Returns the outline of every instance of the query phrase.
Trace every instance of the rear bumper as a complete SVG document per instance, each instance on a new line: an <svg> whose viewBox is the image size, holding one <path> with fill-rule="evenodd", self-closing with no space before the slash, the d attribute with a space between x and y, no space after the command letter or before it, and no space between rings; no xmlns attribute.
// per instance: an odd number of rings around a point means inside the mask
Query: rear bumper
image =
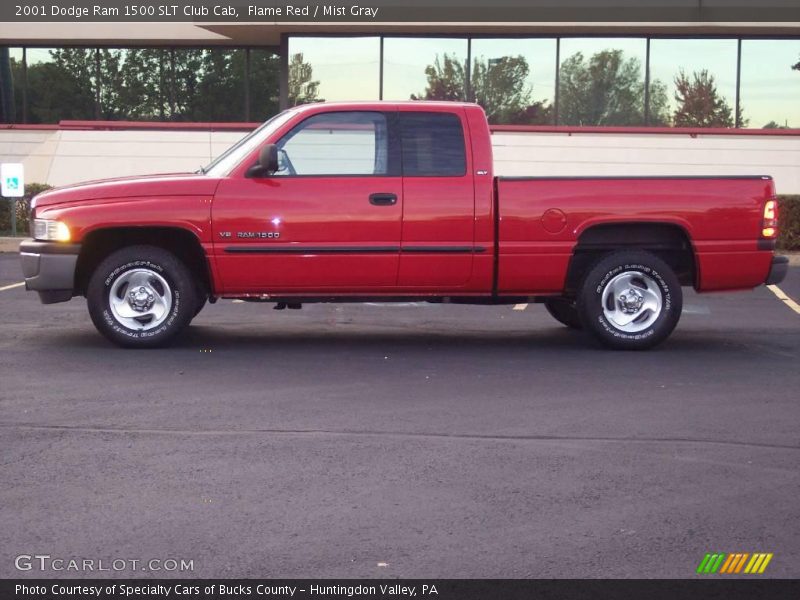
<svg viewBox="0 0 800 600"><path fill-rule="evenodd" d="M80 248L80 244L70 244L29 240L25 240L20 245L20 260L25 279L26 289L38 292L42 303L47 304L67 301L73 296L74 288L75 272Z"/></svg>
<svg viewBox="0 0 800 600"><path fill-rule="evenodd" d="M772 260L771 266L765 283L768 285L774 285L782 282L785 278L787 274L789 265L789 258L785 256L775 256Z"/></svg>

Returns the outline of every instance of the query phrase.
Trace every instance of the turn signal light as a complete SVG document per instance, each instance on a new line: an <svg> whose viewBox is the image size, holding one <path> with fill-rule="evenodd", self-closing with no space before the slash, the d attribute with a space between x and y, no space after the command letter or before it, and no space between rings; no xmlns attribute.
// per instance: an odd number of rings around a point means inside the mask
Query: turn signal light
<svg viewBox="0 0 800 600"><path fill-rule="evenodd" d="M767 238L773 238L777 236L778 214L777 200L768 200L765 204L763 212L762 229L762 237Z"/></svg>

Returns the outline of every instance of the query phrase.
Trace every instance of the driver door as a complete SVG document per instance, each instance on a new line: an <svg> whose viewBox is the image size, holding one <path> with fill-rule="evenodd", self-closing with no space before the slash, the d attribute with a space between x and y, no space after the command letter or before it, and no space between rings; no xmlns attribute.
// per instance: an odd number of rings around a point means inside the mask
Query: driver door
<svg viewBox="0 0 800 600"><path fill-rule="evenodd" d="M390 123L394 113L367 111L320 112L299 123L278 142L280 167L277 172L261 177L227 178L220 183L214 200L213 225L217 262L226 293L265 293L326 291L333 293L382 292L397 285L402 219L402 179L399 173L399 152L390 141Z"/></svg>

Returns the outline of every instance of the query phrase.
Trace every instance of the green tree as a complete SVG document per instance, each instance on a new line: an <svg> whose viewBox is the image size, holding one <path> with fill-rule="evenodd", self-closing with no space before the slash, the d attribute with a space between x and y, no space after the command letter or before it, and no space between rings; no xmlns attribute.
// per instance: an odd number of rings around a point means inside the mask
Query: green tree
<svg viewBox="0 0 800 600"><path fill-rule="evenodd" d="M319 97L319 81L313 79L313 69L311 65L304 61L303 53L295 53L289 58L288 71L288 105L291 106L302 104L325 101Z"/></svg>
<svg viewBox="0 0 800 600"><path fill-rule="evenodd" d="M470 77L471 95L475 102L482 106L490 123L519 124L542 124L552 122L552 107L545 101L532 101L533 92L532 87L528 82L530 68L526 59L520 56L505 56L499 59L488 60L481 56L474 59ZM426 66L427 86L425 91L420 95L411 94L411 100L436 100L461 101L467 97L465 65L454 55L444 54L441 60L437 54L433 64Z"/></svg>
<svg viewBox="0 0 800 600"><path fill-rule="evenodd" d="M494 60L486 60L482 57L474 60L471 76L472 93L474 100L484 108L490 123L521 124L552 124L552 107L545 101L533 101L533 87L528 83L530 72L529 64L521 54L517 56L507 56Z"/></svg>
<svg viewBox="0 0 800 600"><path fill-rule="evenodd" d="M52 61L29 64L27 70L27 120L31 123L54 123L60 120L78 120L95 118L95 86L93 74L93 50L75 49L67 49L62 51L51 51ZM12 61L12 71L14 79L18 83L23 81L21 62ZM22 89L18 84L15 91L17 107L22 107Z"/></svg>
<svg viewBox="0 0 800 600"><path fill-rule="evenodd" d="M132 120L217 121L242 120L245 116L245 51L225 49L168 49L146 48L93 50L68 48L50 51L52 60L28 65L27 93L28 121L34 123L56 122L62 119L85 119ZM251 98L252 116L263 119L277 112L279 59L273 52L251 51ZM12 60L11 69L15 81L22 81L22 64ZM17 106L22 106L21 85L15 88ZM315 94L319 82L309 82L306 92ZM302 69L304 64L301 59L295 70ZM96 104L95 95L98 89L100 103Z"/></svg>
<svg viewBox="0 0 800 600"><path fill-rule="evenodd" d="M638 58L625 59L622 49L598 51L587 60L580 51L562 61L559 79L559 123L572 125L643 125L645 121L644 81L641 64ZM650 83L650 124L663 124L667 122L666 109L667 103L666 88L659 80Z"/></svg>
<svg viewBox="0 0 800 600"><path fill-rule="evenodd" d="M440 61L438 53L433 64L427 66L424 71L427 78L427 86L424 92L418 95L412 94L409 98L417 100L464 101L467 95L466 86L465 65L456 56L445 53Z"/></svg>
<svg viewBox="0 0 800 600"><path fill-rule="evenodd" d="M250 119L256 121L263 121L275 114L279 111L279 86L280 56L273 52L267 50L253 49L251 53L251 73L250 84L251 110Z"/></svg>
<svg viewBox="0 0 800 600"><path fill-rule="evenodd" d="M163 50L153 49L129 49L116 52L114 56L109 56L107 66L111 69L104 69L101 76L103 91L101 95L103 108L110 119L144 120L164 119L167 113L162 92L163 68Z"/></svg>
<svg viewBox="0 0 800 600"><path fill-rule="evenodd" d="M677 105L673 118L673 124L677 127L720 127L724 128L735 127L736 123L732 109L725 98L718 92L714 76L706 70L694 72L690 78L682 69L675 78L676 93L675 98ZM743 118L740 109L739 121L745 127L748 121Z"/></svg>

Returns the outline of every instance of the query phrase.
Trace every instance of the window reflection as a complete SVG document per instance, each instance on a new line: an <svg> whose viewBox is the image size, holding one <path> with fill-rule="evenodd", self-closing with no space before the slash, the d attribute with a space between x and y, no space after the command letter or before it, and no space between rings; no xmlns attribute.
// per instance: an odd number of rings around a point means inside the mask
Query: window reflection
<svg viewBox="0 0 800 600"><path fill-rule="evenodd" d="M741 74L741 104L748 117L749 127L762 128L783 128L800 127L800 40L742 40Z"/></svg>
<svg viewBox="0 0 800 600"><path fill-rule="evenodd" d="M465 73L467 56L467 40L447 38L384 38L384 88L383 99L388 100L407 100L411 99L463 101L467 98Z"/></svg>
<svg viewBox="0 0 800 600"><path fill-rule="evenodd" d="M0 121L8 123L19 122L25 122L26 114L25 98L23 92L24 79L23 58L24 52L22 48L8 48L9 69L10 70L13 98L10 106L6 106L5 103L0 103Z"/></svg>
<svg viewBox="0 0 800 600"><path fill-rule="evenodd" d="M55 123L63 119L83 120L96 118L95 91L94 49L86 48L28 48L26 52L27 66L27 121L31 123ZM23 81L21 60L12 59L12 78L18 82ZM21 89L15 95L19 106L21 104Z"/></svg>
<svg viewBox="0 0 800 600"><path fill-rule="evenodd" d="M384 37L384 80L381 87L380 36L358 37L290 37L288 45L288 105L327 100L377 100L382 86L385 100L474 100L483 106L491 123L589 125L666 125L696 127L800 127L800 39L749 39L742 40L740 106L736 115L737 39L652 38L650 44L650 88L645 95L646 39L642 37L620 38L560 38L558 91L556 95L556 38L471 38L471 65L467 65L468 39ZM23 48L8 48L14 101L6 120L47 124L70 119L213 121L265 120L276 113L279 106L281 57L271 48L161 48L26 48L27 78L23 63Z"/></svg>
<svg viewBox="0 0 800 600"><path fill-rule="evenodd" d="M220 48L56 48L52 49L28 48L26 52L27 79L24 75L21 49L11 54L10 59L18 119L25 118L28 123L56 123L61 120L88 119L119 120L222 121L241 121L245 119L248 75L245 50ZM268 49L251 51L250 78L251 115L260 120L277 113L279 96L279 57Z"/></svg>
<svg viewBox="0 0 800 600"><path fill-rule="evenodd" d="M471 49L472 61L471 82L471 99L482 105L491 124L553 124L554 109L556 39L504 39L473 39Z"/></svg>
<svg viewBox="0 0 800 600"><path fill-rule="evenodd" d="M582 38L565 38L561 40L560 59L558 123L568 125L601 126L631 126L644 124L645 105L644 90L646 50L646 40L641 38ZM651 98L651 114L660 116L661 94L657 94L655 98Z"/></svg>
<svg viewBox="0 0 800 600"><path fill-rule="evenodd" d="M668 113L671 125L678 127L734 127L737 121L735 111L737 56L737 41L730 39L652 39L651 44L650 63L651 79L666 83ZM748 120L746 114L741 114L739 121L745 125Z"/></svg>
<svg viewBox="0 0 800 600"><path fill-rule="evenodd" d="M280 55L272 50L250 49L250 71L249 75L250 91L250 113L244 116L247 121L264 121L271 117L279 112L280 98Z"/></svg>
<svg viewBox="0 0 800 600"><path fill-rule="evenodd" d="M289 64L289 106L317 101L358 100L379 100L380 41L378 37L319 38L291 37L288 44Z"/></svg>

